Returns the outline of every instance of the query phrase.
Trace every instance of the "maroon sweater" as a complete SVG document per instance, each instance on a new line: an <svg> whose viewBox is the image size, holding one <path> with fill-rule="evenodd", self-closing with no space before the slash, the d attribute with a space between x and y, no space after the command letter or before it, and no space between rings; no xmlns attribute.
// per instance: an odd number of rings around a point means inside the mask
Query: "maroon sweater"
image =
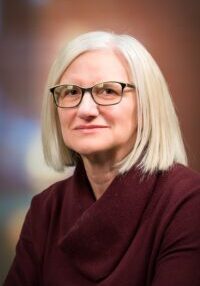
<svg viewBox="0 0 200 286"><path fill-rule="evenodd" d="M33 198L30 209L27 214L16 250L16 256L4 285L9 286L91 286L95 285L110 286L200 286L200 177L198 173L180 165L176 165L167 172L159 173L144 178L134 167L125 175L116 178L100 199L96 201L86 176L83 166L78 166L73 177L57 183Z"/></svg>

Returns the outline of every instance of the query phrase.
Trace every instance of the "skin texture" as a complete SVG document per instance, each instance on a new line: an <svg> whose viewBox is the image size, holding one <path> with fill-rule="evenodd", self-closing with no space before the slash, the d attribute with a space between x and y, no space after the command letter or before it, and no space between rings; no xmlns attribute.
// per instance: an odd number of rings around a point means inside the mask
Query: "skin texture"
<svg viewBox="0 0 200 286"><path fill-rule="evenodd" d="M110 106L98 106L93 100L91 96L88 92L85 93L81 103L78 107L67 109L58 108L58 113L60 121L63 138L66 145L77 152L82 157L87 174L95 194L96 198L100 197L117 174L113 167L116 163L121 161L131 150L135 141L137 126L137 107L135 90L130 88L125 88L123 98L119 104ZM111 49L105 49L86 52L75 59L66 70L61 77L60 84L75 84L84 87L89 87L101 82L108 81L118 81L127 83L131 83L129 73L128 66L122 55Z"/></svg>

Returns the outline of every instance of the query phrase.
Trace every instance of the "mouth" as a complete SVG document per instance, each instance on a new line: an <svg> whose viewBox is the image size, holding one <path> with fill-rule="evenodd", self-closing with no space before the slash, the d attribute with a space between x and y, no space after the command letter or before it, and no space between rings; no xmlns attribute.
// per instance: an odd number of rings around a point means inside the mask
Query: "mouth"
<svg viewBox="0 0 200 286"><path fill-rule="evenodd" d="M78 126L77 126L73 129L76 130L80 130L84 131L85 129L85 131L89 130L93 131L91 130L100 129L108 128L108 126L100 125L80 125Z"/></svg>
<svg viewBox="0 0 200 286"><path fill-rule="evenodd" d="M90 129L104 128L108 128L108 126L100 125L80 125L78 126L77 126L73 129L75 130Z"/></svg>

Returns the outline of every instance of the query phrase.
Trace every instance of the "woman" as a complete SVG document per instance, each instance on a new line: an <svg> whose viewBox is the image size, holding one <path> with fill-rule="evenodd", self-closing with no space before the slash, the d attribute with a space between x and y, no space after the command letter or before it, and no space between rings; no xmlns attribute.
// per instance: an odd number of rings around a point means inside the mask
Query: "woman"
<svg viewBox="0 0 200 286"><path fill-rule="evenodd" d="M165 80L157 65L145 48L136 40L129 36L103 32L92 32L80 36L69 43L58 56L51 69L45 94L43 110L43 139L44 153L47 163L55 169L60 170L69 165L76 165L73 176L52 186L33 198L30 209L26 217L16 251L16 256L4 285L68 285L137 286L200 285L200 273L199 269L200 257L200 176L185 166L187 162L178 122Z"/></svg>

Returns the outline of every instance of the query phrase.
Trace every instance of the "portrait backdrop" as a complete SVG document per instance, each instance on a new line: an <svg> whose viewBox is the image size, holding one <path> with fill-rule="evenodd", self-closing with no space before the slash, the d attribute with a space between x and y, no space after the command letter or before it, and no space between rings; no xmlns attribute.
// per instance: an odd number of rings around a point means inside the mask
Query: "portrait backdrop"
<svg viewBox="0 0 200 286"><path fill-rule="evenodd" d="M63 173L59 174L51 170L45 165L42 154L40 135L40 115L44 86L50 66L55 56L64 43L81 33L96 30L116 31L117 33L130 34L142 42L153 56L163 72L170 89L179 119L189 160L189 165L200 172L200 135L199 128L200 82L199 78L200 68L200 35L199 31L200 23L200 1L172 0L166 1L154 0L150 1L132 0L83 0L20 0L16 1L4 0L0 2L0 49L1 53L0 78L0 155L1 159L0 170L0 253L1 257L0 278L0 285L4 279L13 258L16 244L24 217L33 195L40 192L55 181L70 175L74 169L70 168Z"/></svg>

